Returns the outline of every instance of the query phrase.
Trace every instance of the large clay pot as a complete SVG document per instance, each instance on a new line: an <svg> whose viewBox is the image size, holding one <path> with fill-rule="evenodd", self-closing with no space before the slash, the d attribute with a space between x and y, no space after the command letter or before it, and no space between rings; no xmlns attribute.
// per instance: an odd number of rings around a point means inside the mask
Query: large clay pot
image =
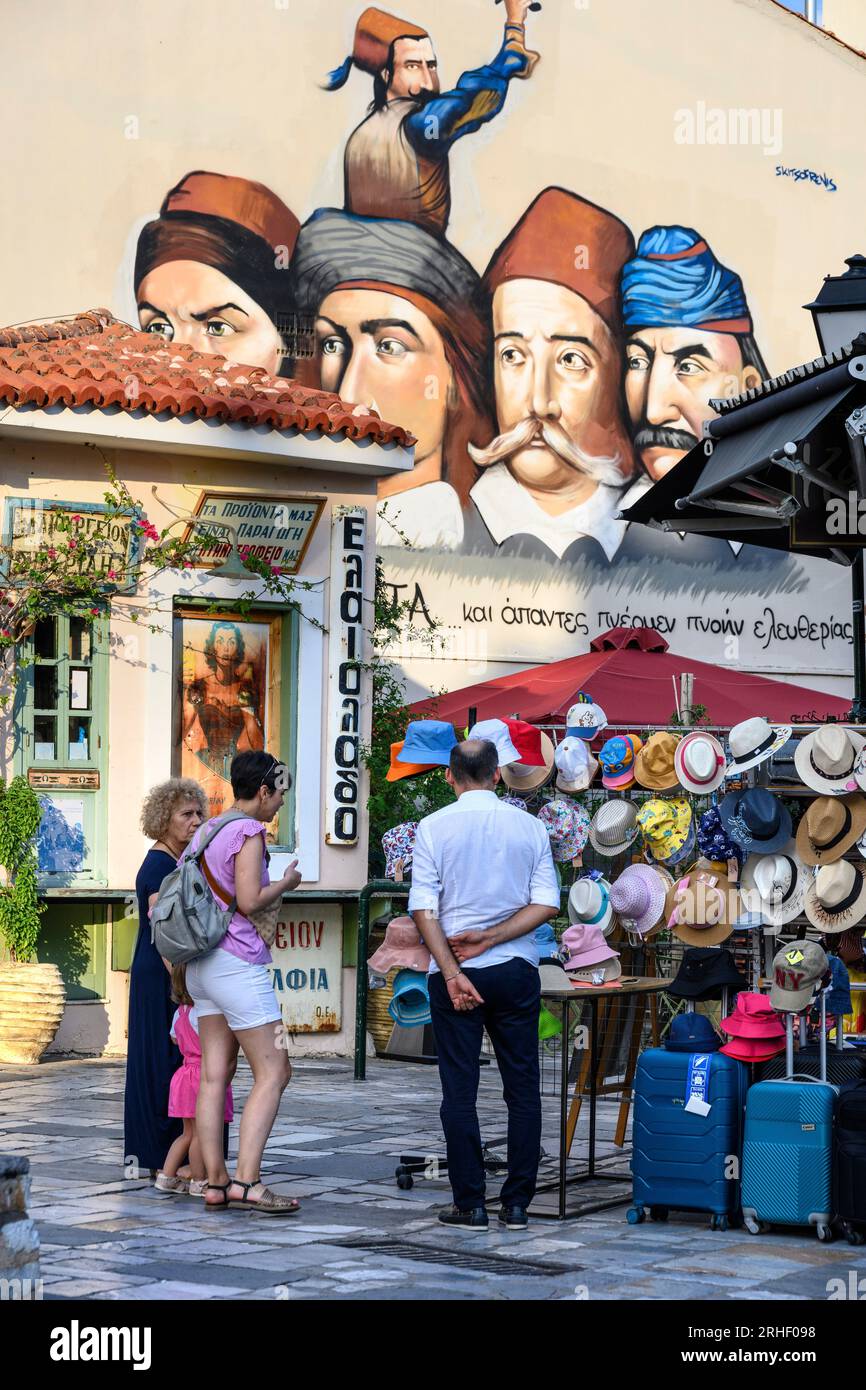
<svg viewBox="0 0 866 1390"><path fill-rule="evenodd" d="M0 964L0 1064L25 1065L37 1063L55 1036L65 1009L66 996L61 974L56 964Z"/></svg>

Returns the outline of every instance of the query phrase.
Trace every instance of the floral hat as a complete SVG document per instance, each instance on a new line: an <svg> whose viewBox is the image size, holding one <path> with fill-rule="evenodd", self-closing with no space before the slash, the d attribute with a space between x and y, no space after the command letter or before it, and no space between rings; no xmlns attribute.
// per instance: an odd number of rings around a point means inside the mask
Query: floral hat
<svg viewBox="0 0 866 1390"><path fill-rule="evenodd" d="M398 873L406 872L411 866L418 822L406 822L389 829L382 837L382 845L386 861L386 877L395 878Z"/></svg>
<svg viewBox="0 0 866 1390"><path fill-rule="evenodd" d="M577 858L582 852L588 838L590 818L585 809L573 802L558 798L547 803L539 810L537 818L544 824L550 838L553 857L557 862L570 862Z"/></svg>
<svg viewBox="0 0 866 1390"><path fill-rule="evenodd" d="M528 812L528 808L525 801L522 797L510 793L506 793L500 798L503 803Z"/></svg>
<svg viewBox="0 0 866 1390"><path fill-rule="evenodd" d="M718 807L714 805L702 815L697 830L697 844L702 855L712 862L724 863L730 859L736 859L741 868L746 856L746 851L727 834Z"/></svg>
<svg viewBox="0 0 866 1390"><path fill-rule="evenodd" d="M645 848L651 860L659 862L674 863L685 859L694 847L695 831L690 803L682 798L666 800L651 798L644 803L637 815L637 819L643 833Z"/></svg>

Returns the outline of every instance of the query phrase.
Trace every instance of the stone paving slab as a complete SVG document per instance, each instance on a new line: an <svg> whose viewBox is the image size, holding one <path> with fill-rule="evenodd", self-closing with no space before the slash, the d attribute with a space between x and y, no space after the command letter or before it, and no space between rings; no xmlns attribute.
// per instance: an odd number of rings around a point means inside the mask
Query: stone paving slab
<svg viewBox="0 0 866 1390"><path fill-rule="evenodd" d="M302 1198L301 1216L282 1220L240 1211L207 1213L198 1199L159 1196L147 1179L123 1179L122 1060L55 1061L32 1068L0 1068L0 1149L31 1156L32 1212L40 1231L45 1298L115 1300L505 1300L509 1301L642 1299L711 1302L826 1299L830 1279L866 1274L866 1248L819 1244L813 1232L785 1231L754 1238L742 1231L710 1232L704 1216L672 1213L669 1222L627 1226L625 1205L562 1223L535 1218L528 1233L505 1233L492 1220L490 1232L478 1235L444 1229L435 1212L451 1200L447 1182L418 1179L409 1191L398 1190L393 1173L401 1154L443 1155L436 1069L369 1060L367 1082L354 1082L350 1063L334 1059L298 1059L262 1168L273 1188ZM506 1126L498 1072L483 1067L478 1103L483 1135L501 1145ZM619 1106L600 1105L601 1157L622 1167L628 1158L608 1143ZM555 1097L546 1095L543 1146L548 1155L556 1154L558 1111ZM243 1065L234 1086L239 1113L251 1081ZM586 1152L585 1106L574 1153ZM502 1177L489 1176L488 1195L495 1196ZM373 1250L350 1244L364 1239L380 1243ZM231 1130L231 1154L236 1152L237 1120Z"/></svg>

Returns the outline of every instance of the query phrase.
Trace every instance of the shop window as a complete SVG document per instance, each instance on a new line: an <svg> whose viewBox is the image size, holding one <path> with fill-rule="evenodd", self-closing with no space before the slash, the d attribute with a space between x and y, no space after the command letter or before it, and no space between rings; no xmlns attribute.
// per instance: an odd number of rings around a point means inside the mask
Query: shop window
<svg viewBox="0 0 866 1390"><path fill-rule="evenodd" d="M69 1002L104 1000L106 994L106 967L107 945L106 909L104 904L78 903L55 900L49 903L41 919L37 953L39 963L53 963L60 969Z"/></svg>
<svg viewBox="0 0 866 1390"><path fill-rule="evenodd" d="M297 610L291 609L212 613L199 608L176 609L174 637L175 687L173 746L175 774L194 778L204 786L212 817L231 806L230 764L237 753L265 749L294 768L297 671ZM268 830L269 843L293 849L294 835L294 786L287 795L282 810Z"/></svg>

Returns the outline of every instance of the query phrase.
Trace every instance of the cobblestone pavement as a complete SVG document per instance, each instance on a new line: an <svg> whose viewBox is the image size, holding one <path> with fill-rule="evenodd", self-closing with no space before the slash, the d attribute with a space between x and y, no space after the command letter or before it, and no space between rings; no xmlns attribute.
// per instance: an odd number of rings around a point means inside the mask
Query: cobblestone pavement
<svg viewBox="0 0 866 1390"><path fill-rule="evenodd" d="M300 1197L303 1212L293 1219L273 1219L238 1210L217 1214L203 1211L198 1199L159 1195L148 1181L123 1179L123 1061L54 1061L29 1069L0 1068L0 1150L31 1158L32 1212L40 1227L44 1297L114 1299L599 1299L780 1300L827 1299L828 1281L866 1273L866 1254L842 1241L822 1246L812 1233L777 1232L757 1238L740 1231L710 1232L703 1217L674 1214L667 1224L626 1225L626 1204L562 1223L536 1218L527 1233L505 1232L493 1220L488 1234L472 1235L439 1227L435 1212L451 1199L445 1181L419 1180L410 1191L399 1191L393 1175L398 1154L441 1152L436 1068L369 1060L367 1082L355 1083L350 1063L337 1060L299 1060L265 1156L264 1177L275 1190ZM484 1136L502 1136L504 1111L495 1067L482 1071L480 1110ZM544 1148L555 1153L556 1106L546 1099ZM236 1080L236 1103L248 1093L250 1074L243 1069ZM602 1130L615 1117L615 1106L600 1106Z"/></svg>

